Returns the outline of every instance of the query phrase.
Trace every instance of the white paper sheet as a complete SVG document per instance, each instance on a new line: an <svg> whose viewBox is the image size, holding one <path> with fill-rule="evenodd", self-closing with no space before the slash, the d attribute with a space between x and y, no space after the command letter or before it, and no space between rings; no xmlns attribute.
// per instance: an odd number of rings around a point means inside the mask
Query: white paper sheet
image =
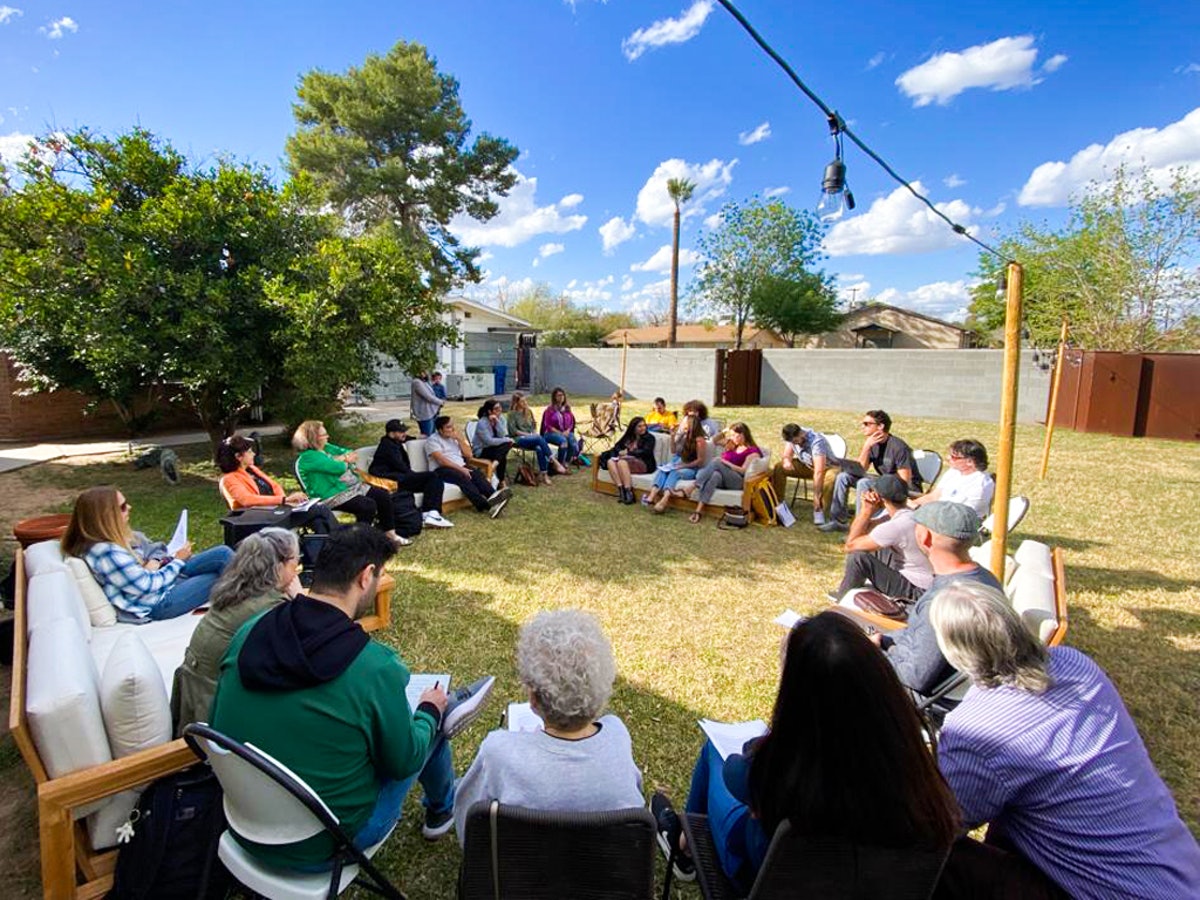
<svg viewBox="0 0 1200 900"><path fill-rule="evenodd" d="M183 508L174 533L170 541L167 546L167 551L169 555L173 556L184 546L188 543L188 512L187 508Z"/></svg>
<svg viewBox="0 0 1200 900"><path fill-rule="evenodd" d="M746 741L765 734L768 727L763 720L759 719L736 723L724 723L701 718L699 725L724 760L734 753L741 753Z"/></svg>
<svg viewBox="0 0 1200 900"><path fill-rule="evenodd" d="M793 628L797 623L805 618L801 616L790 608L788 608L772 621L788 630Z"/></svg>
<svg viewBox="0 0 1200 900"><path fill-rule="evenodd" d="M531 732L543 730L544 725L543 721L532 709L529 702L508 704L506 714L506 726L508 731Z"/></svg>
<svg viewBox="0 0 1200 900"><path fill-rule="evenodd" d="M412 673L406 689L406 698L411 710L415 711L418 704L420 695L428 688L438 684L449 694L451 676L447 674Z"/></svg>
<svg viewBox="0 0 1200 900"><path fill-rule="evenodd" d="M306 511L321 501L317 498L311 498L301 503L297 504L292 507L295 511Z"/></svg>

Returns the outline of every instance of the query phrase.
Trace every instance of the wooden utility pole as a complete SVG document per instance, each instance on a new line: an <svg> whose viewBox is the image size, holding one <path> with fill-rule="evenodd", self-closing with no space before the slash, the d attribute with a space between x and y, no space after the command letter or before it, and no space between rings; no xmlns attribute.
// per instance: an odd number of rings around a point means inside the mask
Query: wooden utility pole
<svg viewBox="0 0 1200 900"><path fill-rule="evenodd" d="M1021 347L1022 318L1023 270L1019 263L1010 262L1007 267L1007 290L999 446L999 458L993 507L991 571L1003 584L1008 531L1009 505L1011 494Z"/></svg>
<svg viewBox="0 0 1200 900"><path fill-rule="evenodd" d="M1068 327L1068 319L1064 316L1062 323L1060 338L1050 390L1050 400L1047 418L1045 439L1038 479L1044 480L1047 474L1053 433L1055 428L1057 408L1067 345Z"/></svg>

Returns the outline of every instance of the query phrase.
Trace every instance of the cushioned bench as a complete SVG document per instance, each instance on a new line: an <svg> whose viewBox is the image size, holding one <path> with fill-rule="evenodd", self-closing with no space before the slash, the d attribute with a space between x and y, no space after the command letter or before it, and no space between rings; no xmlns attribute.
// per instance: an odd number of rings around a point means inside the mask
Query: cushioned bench
<svg viewBox="0 0 1200 900"><path fill-rule="evenodd" d="M749 462L745 475L743 488L739 490L723 489L717 490L705 511L708 515L721 516L725 506L736 506L748 511L752 508L750 500L755 484L769 477L770 449L762 448L762 456ZM592 464L592 489L598 492L616 496L618 491L607 469L600 466L597 457ZM672 498L669 505L682 509L693 510L698 500L698 492L694 479L678 482L677 489L687 493L687 499ZM670 434L655 432L655 458L658 465L664 464L670 460ZM652 489L655 473L632 475L633 486L636 495L646 494ZM710 454L714 449L711 442L708 446Z"/></svg>
<svg viewBox="0 0 1200 900"><path fill-rule="evenodd" d="M421 473L431 471L425 450L426 438L409 437L404 444L413 471ZM444 512L472 505L458 486L447 482L444 490L442 508ZM367 473L378 445L357 448L357 468L362 472ZM488 460L472 460L468 464L478 468L487 477L494 487L498 485L498 481L494 474L495 462ZM423 493L414 493L415 504L419 509L423 501Z"/></svg>

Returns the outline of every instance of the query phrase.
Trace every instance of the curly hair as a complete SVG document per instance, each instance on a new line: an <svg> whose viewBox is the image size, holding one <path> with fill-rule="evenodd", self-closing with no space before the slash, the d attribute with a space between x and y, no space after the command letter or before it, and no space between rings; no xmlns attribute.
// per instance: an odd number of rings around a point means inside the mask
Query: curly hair
<svg viewBox="0 0 1200 900"><path fill-rule="evenodd" d="M213 587L210 595L212 608L217 611L280 589L280 565L299 556L299 540L294 532L279 527L267 527L246 537L239 545L236 553Z"/></svg>
<svg viewBox="0 0 1200 900"><path fill-rule="evenodd" d="M521 628L517 645L517 675L530 693L539 713L548 725L565 730L577 729L594 721L604 709L610 697L616 674L616 667L610 643L596 619L588 613L578 610L560 610L539 613Z"/></svg>

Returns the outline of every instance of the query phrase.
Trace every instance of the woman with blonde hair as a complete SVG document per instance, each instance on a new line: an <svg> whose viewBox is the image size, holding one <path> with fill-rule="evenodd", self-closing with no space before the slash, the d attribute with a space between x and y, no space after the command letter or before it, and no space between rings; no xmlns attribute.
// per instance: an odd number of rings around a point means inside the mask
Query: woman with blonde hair
<svg viewBox="0 0 1200 900"><path fill-rule="evenodd" d="M234 635L244 623L277 604L301 592L297 572L299 561L299 542L295 533L284 528L268 527L243 539L231 561L213 587L211 594L211 608L194 631L182 664L175 673L171 699L172 716L177 737L188 722L207 721L219 674L220 664Z"/></svg>
<svg viewBox="0 0 1200 900"><path fill-rule="evenodd" d="M77 498L70 522L61 540L64 554L83 558L107 597L122 618L138 622L171 618L183 615L207 602L213 585L232 557L233 551L221 545L194 555L190 541L172 555L161 545L152 545L129 525L131 505L120 490L112 486L89 488Z"/></svg>
<svg viewBox="0 0 1200 900"><path fill-rule="evenodd" d="M300 453L296 464L298 476L307 493L321 500L332 509L352 513L358 522L373 523L397 546L409 546L413 541L398 534L395 529L395 517L391 494L385 489L364 483L356 473L354 464L357 460L357 452L330 442L328 431L320 420L307 420L299 425L292 438L292 446Z"/></svg>
<svg viewBox="0 0 1200 900"><path fill-rule="evenodd" d="M652 488L643 498L643 503L650 506L655 513L664 513L672 496L684 498L685 494L676 487L680 481L694 479L705 461L707 450L707 437L701 421L707 415L707 411L699 401L690 401L684 407L684 417L672 434L671 459L665 467L660 467L656 472Z"/></svg>

